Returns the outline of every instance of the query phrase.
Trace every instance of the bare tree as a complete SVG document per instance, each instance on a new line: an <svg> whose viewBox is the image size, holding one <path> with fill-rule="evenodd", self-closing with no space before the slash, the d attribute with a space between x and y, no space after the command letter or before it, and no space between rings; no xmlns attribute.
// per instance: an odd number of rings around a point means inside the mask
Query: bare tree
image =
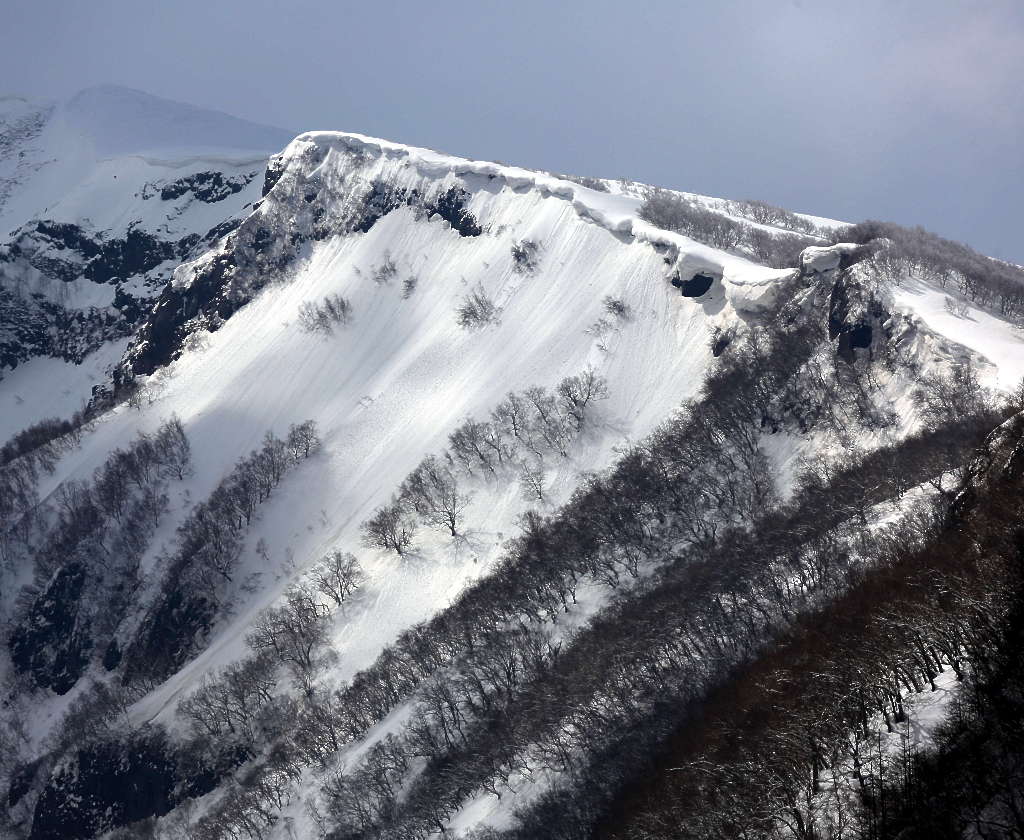
<svg viewBox="0 0 1024 840"><path fill-rule="evenodd" d="M630 311L628 305L620 298L616 298L610 295L606 295L602 301L603 307L607 313L621 320L625 320L629 318Z"/></svg>
<svg viewBox="0 0 1024 840"><path fill-rule="evenodd" d="M529 418L529 405L523 397L513 392L509 392L506 397L492 412L492 419L495 424L503 426L516 438L521 440L528 434Z"/></svg>
<svg viewBox="0 0 1024 840"><path fill-rule="evenodd" d="M531 274L535 272L539 263L539 255L540 247L538 243L529 239L524 239L512 245L511 252L513 263L513 270L522 274Z"/></svg>
<svg viewBox="0 0 1024 840"><path fill-rule="evenodd" d="M276 667L273 655L266 651L229 665L218 672L207 675L200 687L179 704L179 710L190 719L198 732L211 736L217 736L226 733L241 734L251 743L255 738L255 726L260 710L272 700L276 680L274 673Z"/></svg>
<svg viewBox="0 0 1024 840"><path fill-rule="evenodd" d="M308 420L300 424L293 424L289 429L287 445L294 459L298 460L299 457L307 457L321 445L317 432L317 427L314 420Z"/></svg>
<svg viewBox="0 0 1024 840"><path fill-rule="evenodd" d="M544 501L545 474L541 461L525 462L520 470L519 475L520 484L523 496L528 500Z"/></svg>
<svg viewBox="0 0 1024 840"><path fill-rule="evenodd" d="M265 610L246 639L251 649L258 653L273 652L280 661L290 668L305 690L310 691L317 668L316 651L326 638L328 610L311 591L294 585L286 592L284 605Z"/></svg>
<svg viewBox="0 0 1024 840"><path fill-rule="evenodd" d="M913 394L914 401L919 406L926 424L932 428L939 428L944 425L984 414L988 401L987 391L980 384L976 372L970 362L953 367L949 374L928 374L921 377L921 386Z"/></svg>
<svg viewBox="0 0 1024 840"><path fill-rule="evenodd" d="M969 313L969 308L966 302L947 295L944 299L944 306L947 312L961 318L966 318Z"/></svg>
<svg viewBox="0 0 1024 840"><path fill-rule="evenodd" d="M458 530L462 515L470 500L468 495L460 493L456 479L452 474L436 457L431 455L426 457L420 464L406 479L402 486L402 497L408 500L420 516L430 524L448 529L452 537L459 537Z"/></svg>
<svg viewBox="0 0 1024 840"><path fill-rule="evenodd" d="M501 443L490 423L476 421L468 417L448 438L452 453L472 474L474 466L481 466L494 474L494 458L501 462L503 455Z"/></svg>
<svg viewBox="0 0 1024 840"><path fill-rule="evenodd" d="M155 459L159 466L162 474L166 477L174 477L182 480L191 473L191 447L180 420L177 416L173 416L161 425L152 441Z"/></svg>
<svg viewBox="0 0 1024 840"><path fill-rule="evenodd" d="M568 444L571 436L566 421L554 396L541 386L532 386L522 393L531 410L530 422L527 427L533 434L530 441L534 443L534 437L538 437L552 450L566 457ZM542 453L537 446L533 444L532 449L539 457Z"/></svg>
<svg viewBox="0 0 1024 840"><path fill-rule="evenodd" d="M348 300L339 294L326 296L319 304L307 301L300 305L298 315L298 320L302 329L307 332L316 332L326 335L333 333L335 325L347 323L351 313L351 305Z"/></svg>
<svg viewBox="0 0 1024 840"><path fill-rule="evenodd" d="M401 556L408 552L413 546L413 538L415 531L415 524L401 499L393 498L390 503L379 508L361 527L364 545L394 551Z"/></svg>
<svg viewBox="0 0 1024 840"><path fill-rule="evenodd" d="M397 273L397 266L389 253L385 253L384 258L381 264L374 268L373 275L374 282L380 285L386 285L394 278Z"/></svg>
<svg viewBox="0 0 1024 840"><path fill-rule="evenodd" d="M331 599L338 607L358 589L364 578L364 574L356 558L350 553L331 551L311 571L310 576L317 590Z"/></svg>
<svg viewBox="0 0 1024 840"><path fill-rule="evenodd" d="M497 307L479 284L467 295L463 299L456 311L458 323L463 327L469 329L483 327L494 320L497 312Z"/></svg>
<svg viewBox="0 0 1024 840"><path fill-rule="evenodd" d="M573 419L577 431L581 431L584 425L587 408L593 401L607 398L608 394L605 378L601 377L591 368L587 368L581 374L568 377L562 380L557 387L557 392L565 412Z"/></svg>

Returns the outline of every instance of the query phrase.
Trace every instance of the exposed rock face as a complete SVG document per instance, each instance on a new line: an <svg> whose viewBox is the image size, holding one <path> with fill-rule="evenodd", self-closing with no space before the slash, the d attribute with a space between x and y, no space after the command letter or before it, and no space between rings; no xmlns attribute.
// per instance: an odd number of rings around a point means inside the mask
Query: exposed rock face
<svg viewBox="0 0 1024 840"><path fill-rule="evenodd" d="M195 276L194 282L185 290L169 283L164 289L139 333L130 370L131 374L148 374L175 358L188 334L185 324L205 315L204 325L213 331L219 324L219 319L229 317L235 310L225 295L229 279L236 267L233 256L228 252L210 260Z"/></svg>
<svg viewBox="0 0 1024 840"><path fill-rule="evenodd" d="M230 196L239 192L256 177L257 173L253 172L233 177L227 176L218 171L204 171L160 185L160 198L164 201L174 200L189 193L198 200L210 204L219 202Z"/></svg>
<svg viewBox="0 0 1024 840"><path fill-rule="evenodd" d="M84 91L64 103L44 106L6 97L0 110L0 215L3 229L0 241L0 374L36 357L52 357L76 364L105 344L133 334L167 285L175 266L201 252L236 226L245 210L259 195L258 177L268 155L286 145L291 134L123 88L103 87Z"/></svg>
<svg viewBox="0 0 1024 840"><path fill-rule="evenodd" d="M439 195L434 203L428 206L428 218L435 214L447 221L461 236L478 236L482 233L482 229L473 216L465 208L469 195L466 190L453 186L447 191Z"/></svg>
<svg viewBox="0 0 1024 840"><path fill-rule="evenodd" d="M18 229L7 246L0 246L0 369L11 368L36 356L51 356L77 363L106 342L132 334L166 284L173 266L226 233L232 222L217 226L204 235L190 234L174 239L158 236L132 225L123 237L65 222L39 219Z"/></svg>
<svg viewBox="0 0 1024 840"><path fill-rule="evenodd" d="M840 242L835 246L806 248L801 255L801 273L806 278L831 283L828 312L828 337L836 342L836 354L845 362L853 364L857 357L856 350L866 350L870 356L875 341L885 339L884 324L889 323L889 315L871 288L858 281L848 269L872 253L870 247Z"/></svg>
<svg viewBox="0 0 1024 840"><path fill-rule="evenodd" d="M71 563L60 570L32 606L25 621L17 626L12 634L9 645L12 662L19 671L31 674L36 685L63 694L72 688L87 666L91 646L88 627L83 627L79 617L80 598L86 577L85 569L79 563Z"/></svg>
<svg viewBox="0 0 1024 840"><path fill-rule="evenodd" d="M161 730L137 732L125 742L107 741L81 747L66 764L51 776L37 803L30 840L70 840L93 837L115 828L150 816L166 814L174 806L179 778L175 761Z"/></svg>
<svg viewBox="0 0 1024 840"><path fill-rule="evenodd" d="M11 264L21 260L45 276L70 282L80 278L102 284L116 283L151 270L166 260L180 260L201 240L199 235L191 234L178 240L162 239L135 226L130 226L124 236L112 236L100 231L89 231L76 224L41 220L26 226L16 233L5 251L4 260Z"/></svg>

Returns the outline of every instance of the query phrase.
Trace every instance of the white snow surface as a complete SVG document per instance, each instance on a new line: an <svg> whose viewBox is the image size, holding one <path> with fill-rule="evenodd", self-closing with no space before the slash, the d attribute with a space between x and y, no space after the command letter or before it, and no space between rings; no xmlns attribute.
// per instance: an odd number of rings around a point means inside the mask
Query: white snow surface
<svg viewBox="0 0 1024 840"><path fill-rule="evenodd" d="M63 103L33 103L12 96L0 101L0 230L4 234L31 218L41 217L80 222L86 218L98 229L111 227L110 221L140 202L135 194L144 182L175 173L172 178L209 168L262 166L268 155L280 150L293 136L287 131L251 123L227 115L156 97L136 90L109 85L86 89Z"/></svg>
<svg viewBox="0 0 1024 840"><path fill-rule="evenodd" d="M1024 333L1019 326L991 311L978 306L953 290L939 290L933 285L914 277L907 277L890 291L897 306L912 313L929 329L968 349L982 358L986 364L981 371L982 382L989 387L1005 392L1013 391L1020 384L1024 375ZM954 298L964 307L961 314L951 312L946 305L946 298Z"/></svg>
<svg viewBox="0 0 1024 840"><path fill-rule="evenodd" d="M145 563L151 567L161 546L168 546L191 501L201 500L269 428L283 435L289 424L314 418L323 437L323 450L288 476L260 512L261 519L251 530L242 578L261 572L258 595L239 597L236 614L219 628L207 651L134 707L131 718L171 720L175 700L209 670L244 654L244 635L258 611L275 600L295 574L281 571L284 560L293 558L297 573L334 548L356 552L369 576L362 602L337 621L336 642L342 660L330 679L341 681L368 664L402 629L433 614L492 564L526 506L512 475L469 484L476 497L467 514L468 538L458 543L425 533L419 557L405 560L359 548L358 527L374 507L386 501L425 453L443 450L448 435L467 414L483 419L508 391L555 383L590 366L607 378L611 397L597 406L597 423L566 459L550 460L551 504L565 500L583 471L600 469L615 459L614 447L646 434L699 387L710 360L709 328L722 314L726 301L698 302L682 298L666 281L662 256L582 217L572 202L547 190L504 183L476 191L469 207L492 233L462 238L438 217L426 222L406 207L385 216L368 232L317 242L288 281L270 286L207 339L205 349L191 350L150 383L158 397L139 412L124 406L105 416L39 490L46 496L69 478L87 478L112 449L175 412L182 419L193 447L196 476L171 490L174 509L160 529ZM340 292L353 304L353 319L328 338L303 332L295 321L301 303ZM474 332L458 326L455 311L464 295L479 284L501 309L498 322ZM514 273L510 245L525 237L542 243L540 269L532 276ZM692 248L739 275L778 274L696 245ZM605 294L625 299L632 317L601 328ZM383 286L374 281L372 272L389 256L398 266L397 276ZM403 300L402 281L413 274L419 279L413 295ZM253 551L261 537L268 548L269 564ZM374 167L403 166L382 156ZM391 175L422 178L408 168Z"/></svg>
<svg viewBox="0 0 1024 840"><path fill-rule="evenodd" d="M127 344L127 338L108 344L86 358L80 366L56 358L38 357L30 360L12 371L4 371L0 386L0 442L9 440L15 434L43 418L66 419L85 406L94 384L103 382L108 378L111 368L119 359Z"/></svg>
<svg viewBox="0 0 1024 840"><path fill-rule="evenodd" d="M289 423L316 419L324 441L324 451L286 480L251 535L266 540L273 558L292 555L301 569L332 548L356 551L370 575L367 608L339 630L340 679L367 665L401 629L432 614L495 560L503 539L515 532L514 519L527 507L510 475L474 485L467 542L454 544L440 536L425 543L421 557L407 561L359 549L357 525L392 494L425 453L443 450L448 435L465 416L485 417L509 390L548 385L591 365L607 379L611 398L598 406L600 424L566 462L552 461L553 501L566 498L581 471L602 468L614 458L613 447L646 434L698 388L709 359L705 313L699 304L681 300L660 277L659 257L649 249L633 254L604 229L581 223L567 204L531 195L530 232L546 245L542 270L530 278L512 273L508 237L460 238L442 221L414 223L409 209L386 216L365 236L335 240L318 247L290 284L269 289L210 337L210 348L176 363L161 398L141 416L120 410L96 432L118 441L139 425L176 412L185 423L201 470L191 494L197 499L270 429L283 433ZM148 717L198 672L242 653L240 634L252 617L242 611L208 651L141 706ZM353 303L353 322L326 339L301 332L295 320L299 305L331 293L342 293ZM462 296L479 282L501 306L500 322L471 333L457 325L454 312ZM635 315L603 337L587 330L604 315L601 300L606 293L626 299ZM378 286L370 275L387 253L399 264L399 277L388 286ZM520 200L498 194L488 216L495 219L521 214ZM400 294L401 278L413 273L419 278L415 293L405 301ZM266 586L254 608L273 600L280 587Z"/></svg>

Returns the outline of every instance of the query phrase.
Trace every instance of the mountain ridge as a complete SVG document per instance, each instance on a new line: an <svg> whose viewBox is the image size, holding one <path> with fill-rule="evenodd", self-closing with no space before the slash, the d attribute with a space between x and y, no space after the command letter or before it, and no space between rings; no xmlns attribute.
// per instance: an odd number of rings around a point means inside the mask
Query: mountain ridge
<svg viewBox="0 0 1024 840"><path fill-rule="evenodd" d="M614 644L632 652L624 618L649 603L679 634L658 639L710 689L721 676L683 640L704 622L731 668L874 561L862 529L886 534L948 500L946 481L996 410L982 403L987 386L1007 393L1024 372L1024 345L1010 317L912 261L884 228L844 226L759 205L474 161L345 132L304 132L257 169L251 160L183 172L148 161L100 171L107 193L87 182L65 217L24 220L0 252L0 289L18 310L0 310L0 333L36 305L41 330L8 338L19 365L0 382L6 421L32 427L72 362L55 363L70 323L86 324L72 353L110 378L87 396L91 406L67 426L44 427L4 452L0 605L6 636L0 667L12 688L0 732L13 745L0 766L11 804L8 828L39 840L192 826L204 837L305 835L427 837L437 832L481 833L542 824L548 796L573 796L574 773L601 754L585 733L619 711L647 721L649 681L663 661L613 657L564 691L547 691L547 674L577 675L602 626L620 628ZM76 209L114 196L120 208L95 225ZM121 797L129 776L145 779L151 796ZM504 710L544 708L519 730ZM813 525L790 529L791 503Z"/></svg>

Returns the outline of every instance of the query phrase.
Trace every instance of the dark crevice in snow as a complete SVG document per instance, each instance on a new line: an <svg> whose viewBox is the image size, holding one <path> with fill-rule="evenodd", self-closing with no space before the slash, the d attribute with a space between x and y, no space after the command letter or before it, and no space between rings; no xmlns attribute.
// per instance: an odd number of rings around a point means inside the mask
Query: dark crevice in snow
<svg viewBox="0 0 1024 840"><path fill-rule="evenodd" d="M672 285L680 289L683 297L699 297L707 293L710 289L714 282L714 277L698 271L693 277L688 280L684 280L677 276L672 279Z"/></svg>

